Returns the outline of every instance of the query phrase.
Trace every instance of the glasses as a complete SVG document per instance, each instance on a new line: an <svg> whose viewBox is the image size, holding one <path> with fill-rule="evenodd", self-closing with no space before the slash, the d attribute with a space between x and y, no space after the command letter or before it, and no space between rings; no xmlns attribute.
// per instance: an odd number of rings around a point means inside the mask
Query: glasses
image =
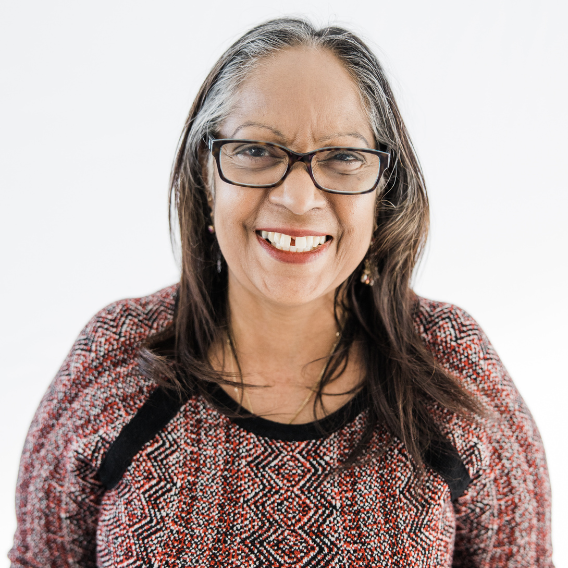
<svg viewBox="0 0 568 568"><path fill-rule="evenodd" d="M386 152L386 145L383 150L348 147L326 147L306 153L298 153L278 144L246 139L218 139L208 138L208 147L215 159L220 178L225 182L242 187L270 188L279 185L287 176L296 162L303 162L315 186L322 191L339 194L362 194L374 191L390 162L390 153Z"/></svg>

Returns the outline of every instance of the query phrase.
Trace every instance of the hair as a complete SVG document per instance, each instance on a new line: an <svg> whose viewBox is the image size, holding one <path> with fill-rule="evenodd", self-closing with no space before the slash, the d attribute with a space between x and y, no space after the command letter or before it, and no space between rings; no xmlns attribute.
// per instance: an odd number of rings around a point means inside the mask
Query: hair
<svg viewBox="0 0 568 568"><path fill-rule="evenodd" d="M181 275L173 324L150 339L141 351L141 366L144 373L166 387L175 389L180 395L199 392L211 401L208 385L228 382L227 375L215 370L208 357L211 346L222 340L228 325L228 271L215 236L207 230L210 220L209 189L204 138L217 132L230 111L240 85L261 62L283 50L296 47L326 49L341 61L358 87L377 142L388 146L392 159L376 199L376 227L367 257L372 268L373 286L362 284L359 277L362 264L335 292L335 317L344 314L344 329L335 353L329 359L313 405L322 404L322 390L346 368L351 345L356 341L362 355L369 400L365 431L344 464L352 466L368 445L377 426L381 424L402 441L418 470L422 472L424 456L430 446L441 434L428 409L433 403L461 416L472 416L483 411L480 406L430 353L417 333L414 322L418 299L411 288L412 274L425 245L429 224L429 209L423 173L383 69L376 57L363 41L347 29L333 26L317 29L304 19L273 19L253 28L236 41L220 58L204 81L191 108L181 135L170 179L170 229L178 228L181 247Z"/></svg>

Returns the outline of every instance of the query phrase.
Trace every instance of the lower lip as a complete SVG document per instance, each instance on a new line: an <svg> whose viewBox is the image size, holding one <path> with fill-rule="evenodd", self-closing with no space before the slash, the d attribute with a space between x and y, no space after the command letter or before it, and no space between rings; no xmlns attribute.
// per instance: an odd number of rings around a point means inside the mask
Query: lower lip
<svg viewBox="0 0 568 568"><path fill-rule="evenodd" d="M327 240L312 251L304 252L291 252L278 249L272 245L258 234L256 233L257 239L262 247L274 258L282 262L299 264L312 262L322 255L328 249L332 239Z"/></svg>

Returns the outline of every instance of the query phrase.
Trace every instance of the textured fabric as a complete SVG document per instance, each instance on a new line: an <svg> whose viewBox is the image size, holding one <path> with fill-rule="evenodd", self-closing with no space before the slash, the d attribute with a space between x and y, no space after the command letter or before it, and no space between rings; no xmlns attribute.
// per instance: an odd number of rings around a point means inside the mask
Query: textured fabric
<svg viewBox="0 0 568 568"><path fill-rule="evenodd" d="M483 332L468 314L451 305L421 299L415 327L436 357L495 412L495 418L473 425L433 407L441 427L458 451L473 480L463 495L452 505L448 485L431 469L419 487L403 445L379 427L371 444L377 450L392 442L384 453L371 462L331 476L326 475L341 462L361 434L367 414L364 410L348 423L328 436L298 442L259 435L226 417L199 396L191 397L170 423L138 452L116 488L106 492L96 475L107 449L156 387L137 371L137 348L148 335L164 328L172 320L175 286L146 298L117 302L96 315L84 329L42 401L31 426L23 453L16 497L18 526L10 556L12 566L247 567L272 566L352 567L356 566L437 567L551 567L550 518L550 490L542 442L532 417Z"/></svg>

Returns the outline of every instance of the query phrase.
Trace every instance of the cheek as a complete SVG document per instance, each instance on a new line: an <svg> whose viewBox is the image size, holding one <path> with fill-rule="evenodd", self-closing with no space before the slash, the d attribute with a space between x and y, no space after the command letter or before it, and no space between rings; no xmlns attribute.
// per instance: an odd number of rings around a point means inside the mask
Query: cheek
<svg viewBox="0 0 568 568"><path fill-rule="evenodd" d="M225 183L216 176L215 183L214 222L217 236L222 252L227 258L233 250L239 250L243 245L245 240L252 235L251 227L262 198L260 191L249 188L241 188Z"/></svg>
<svg viewBox="0 0 568 568"><path fill-rule="evenodd" d="M375 193L349 197L349 201L342 203L338 210L340 213L340 221L344 228L347 243L354 255L357 250L356 256L361 256L361 251L366 252L370 245L371 238L374 231L375 217Z"/></svg>

